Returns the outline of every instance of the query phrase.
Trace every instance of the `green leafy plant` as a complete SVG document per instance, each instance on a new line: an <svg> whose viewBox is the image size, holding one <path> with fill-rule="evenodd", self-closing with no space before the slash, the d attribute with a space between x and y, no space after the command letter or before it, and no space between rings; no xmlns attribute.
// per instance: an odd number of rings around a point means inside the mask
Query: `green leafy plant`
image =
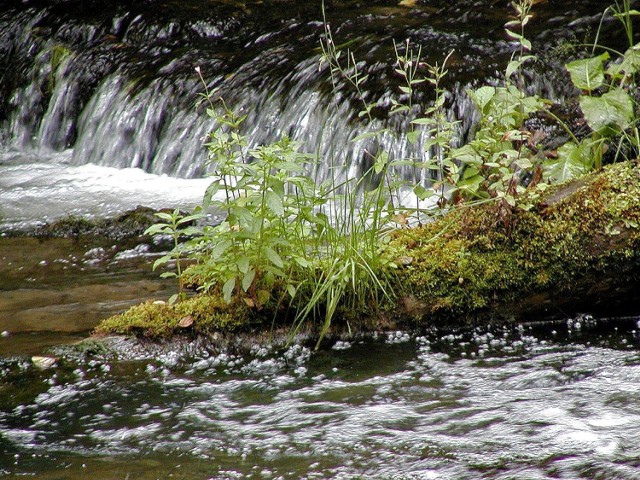
<svg viewBox="0 0 640 480"><path fill-rule="evenodd" d="M525 95L521 71L524 65L536 61L536 57L530 54L531 44L525 37L525 27L531 19L532 0L521 0L511 3L517 15L506 24L506 32L509 37L517 42L518 46L506 68L505 75L505 84L501 86L484 86L467 92L481 115L473 137L468 144L451 150L450 156L460 164L460 173L452 178L452 190L459 198L480 200L495 199L503 211L501 215L515 206L515 198L525 190L521 180L536 167L539 162L534 153L525 147L531 136L523 127L525 121L530 114L542 108L544 104L543 100L536 95Z"/></svg>
<svg viewBox="0 0 640 480"><path fill-rule="evenodd" d="M185 215L177 209L170 213L158 212L155 215L162 221L147 228L144 235L166 235L172 238L173 246L171 251L157 259L152 266L154 271L161 266L167 266L175 261L176 272L170 271L162 273L161 278L176 278L178 282L178 293L171 296L169 300L170 305L185 298L184 283L182 261L189 254L184 250L184 245L180 240L185 237L200 235L201 230L191 225L202 216L197 212L191 215Z"/></svg>
<svg viewBox="0 0 640 480"><path fill-rule="evenodd" d="M295 313L293 334L307 321L316 318L323 319L319 343L328 330L337 311L376 304L381 295L391 297L390 276L385 273L395 265L383 253L381 238L390 221L382 183L374 189L366 189L367 174L360 178L340 182L334 177L319 185L305 174L316 158L299 151L299 145L285 137L274 143L249 149L241 130L245 117L235 114L215 93L206 91L204 98L208 103L207 113L216 119L218 126L210 135L207 145L213 170L213 179L204 196L203 211L213 210L225 218L217 225L203 227L199 236L187 243L193 263L182 275L187 283L198 285L201 290L219 292L226 302L242 299L250 308L273 310L276 315L283 304ZM379 161L372 169L371 174L382 174L387 164Z"/></svg>
<svg viewBox="0 0 640 480"><path fill-rule="evenodd" d="M309 156L298 151L298 145L284 137L278 142L250 150L246 149L246 140L238 131L245 118L236 116L222 101L223 109L221 114L210 108L209 115L215 115L220 127L212 132L208 144L211 162L215 164L214 178L206 192L202 208L213 209L226 215L219 225L205 227L199 237L189 244L199 263L189 269L188 276L195 277L203 290L220 289L225 300L229 302L240 293L248 305L261 308L271 300L271 291L277 282L283 283L293 298L296 292L291 269L309 267L303 242L296 241L312 227L314 218L308 214L313 202L305 209L297 202L298 198L305 204L315 185L304 173L306 164L311 161Z"/></svg>
<svg viewBox="0 0 640 480"><path fill-rule="evenodd" d="M429 172L436 172L435 181L430 188L424 187L421 183L417 183L412 189L418 200L425 200L434 195L439 196L438 205L442 206L446 203L447 185L458 184L460 170L459 166L449 155L451 150L457 122L451 121L447 118L445 110L446 92L442 86L442 82L447 74L446 65L454 51L450 51L441 64L436 62L432 65L427 64L428 75L425 79L432 87L434 91L434 99L433 104L427 107L422 117L412 120L412 124L423 126L427 139L423 144L428 158L420 165Z"/></svg>
<svg viewBox="0 0 640 480"><path fill-rule="evenodd" d="M557 158L545 158L535 146L536 136L524 127L531 113L546 109L548 102L525 91L523 68L536 60L524 31L531 18L532 0L513 1L515 17L506 24L506 33L518 46L505 70L504 82L496 86L483 86L467 91L481 117L467 145L455 145L456 122L449 119L446 112L447 93L443 86L452 52L440 63L427 64L421 61L422 51L409 44L395 45L396 59L394 69L403 81L390 113L408 115L409 132L391 132L386 128L371 129L353 140L372 139L374 146L368 154L372 166L358 178L349 178L331 158L321 160L332 163L329 178L318 184L306 174L319 159L301 151L301 146L285 136L272 143L251 148L241 130L247 116L236 114L214 90L210 92L198 68L205 91L202 97L207 113L218 124L206 140L213 177L199 209L189 216L178 212L157 214L161 221L146 233L171 235L174 249L156 261L153 268L176 262L176 272L166 272L163 276L178 277L178 293L171 302L184 298L185 284L222 297L226 302L243 301L248 307L293 318L292 338L307 321L321 320L319 345L338 315L347 320L351 311L375 313L378 307L391 304L402 289L393 275L404 253L393 250L392 233L414 221L418 225L445 209L472 202L496 202L498 218L507 225L512 209L528 205L515 201L525 190L576 177L600 166L604 146L619 138L619 152L623 141L637 149L640 144L637 109L632 96L640 66L638 45L633 45L613 63L609 53L568 63L567 68L574 84L581 92L580 105L593 134L579 141L561 121L572 139L557 150ZM335 87L340 79L353 88L362 106L359 118L374 125L373 107L366 90L368 77L347 45L336 45L326 18L321 63L328 66ZM424 138L424 150L414 157L395 159L380 148L382 135L405 134L413 144ZM424 108L413 101L415 92L427 84L433 91L432 101ZM628 0L614 9L633 39ZM210 211L222 219L220 223L196 228L190 224ZM415 206L404 206L402 192L410 189L416 197ZM420 202L434 196L433 208L425 210ZM408 166L413 170L410 179L397 173Z"/></svg>
<svg viewBox="0 0 640 480"><path fill-rule="evenodd" d="M610 146L615 144L615 160L622 155L628 159L637 156L640 146L640 137L638 125L638 108L634 94L638 87L637 78L640 71L640 43L634 45L632 17L640 14L640 12L630 9L630 1L624 0L608 8L603 15L603 19L607 12L611 11L622 23L630 46L624 53L609 50L599 55L570 62L566 66L573 84L581 92L579 103L586 122L592 131L590 137L579 144L575 141L571 146L576 152L583 151L583 153L570 152L574 158L592 158L594 168L601 168L603 155ZM592 52L599 48L597 44L598 32Z"/></svg>

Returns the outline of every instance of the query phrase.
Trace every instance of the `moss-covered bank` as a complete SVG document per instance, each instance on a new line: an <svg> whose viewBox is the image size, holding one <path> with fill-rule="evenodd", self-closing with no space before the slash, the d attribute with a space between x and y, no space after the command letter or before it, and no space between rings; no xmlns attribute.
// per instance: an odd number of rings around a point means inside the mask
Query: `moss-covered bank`
<svg viewBox="0 0 640 480"><path fill-rule="evenodd" d="M610 166L587 177L547 190L543 195L523 197L516 208L499 210L495 204L456 209L443 218L424 227L400 230L391 242L402 255L398 262L396 301L382 306L373 316L370 312L351 312L348 317L350 329L419 328L423 326L508 320L512 317L541 312L552 306L560 308L586 308L615 295L626 295L640 279L640 169L635 161ZM167 336L176 332L207 334L214 332L263 331L272 327L274 317L285 323L288 315L265 308L259 312L239 302L228 305L215 295L199 295L172 306L161 302L150 302L132 308L123 314L104 320L95 331L99 334L134 334L155 337ZM347 322L333 321L333 330L343 330Z"/></svg>
<svg viewBox="0 0 640 480"><path fill-rule="evenodd" d="M407 246L412 263L403 271L404 285L408 286L405 312L413 315L418 321L496 319L542 311L547 304L588 307L596 302L598 291L606 290L611 295L616 287L629 286L640 279L640 169L636 162L613 165L582 179L550 189L541 198L529 197L521 199L520 204L529 204L530 210L515 208L505 219L497 215L495 204L453 211L444 219L421 229L402 231L395 241Z"/></svg>

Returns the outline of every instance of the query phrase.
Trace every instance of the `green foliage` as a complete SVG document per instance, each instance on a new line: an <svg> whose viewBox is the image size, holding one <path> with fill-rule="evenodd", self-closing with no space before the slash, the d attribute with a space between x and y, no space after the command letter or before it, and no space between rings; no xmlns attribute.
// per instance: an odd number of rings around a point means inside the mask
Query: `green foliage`
<svg viewBox="0 0 640 480"><path fill-rule="evenodd" d="M544 180L550 183L560 183L583 176L590 172L594 169L595 162L595 158L592 146L587 143L581 142L582 143L567 142L558 149L557 154L558 158L552 159L546 159L543 163Z"/></svg>
<svg viewBox="0 0 640 480"><path fill-rule="evenodd" d="M525 27L532 17L530 13L533 4L532 0L520 0L512 3L516 13L515 17L506 24L506 33L512 39L517 41L519 47L512 57L505 72L505 83L502 87L484 86L467 92L476 107L480 117L473 139L467 144L451 150L450 156L459 167L456 175L452 176L450 190L454 199L480 200L497 199L501 209L509 209L515 206L515 197L526 191L521 180L541 164L535 152L525 147L532 135L522 127L528 116L544 107L545 102L536 95L526 95L523 90L522 69L525 64L536 61L536 57L528 53L531 49L531 44L525 37Z"/></svg>
<svg viewBox="0 0 640 480"><path fill-rule="evenodd" d="M146 235L157 235L157 234L170 236L173 242L173 249L169 252L156 260L153 265L153 271L161 266L166 266L171 263L175 262L177 272L170 271L162 273L161 278L176 278L178 281L178 294L172 296L168 302L172 304L185 298L181 261L185 255L184 247L180 242L181 238L187 236L200 235L200 230L190 225L196 220L201 218L201 214L185 215L177 209L170 213L160 212L154 214L162 221L148 227L144 233Z"/></svg>
<svg viewBox="0 0 640 480"><path fill-rule="evenodd" d="M614 89L598 97L585 96L580 99L580 105L588 124L596 134L611 137L620 134L630 127L634 119L634 108L632 98L623 89Z"/></svg>
<svg viewBox="0 0 640 480"><path fill-rule="evenodd" d="M299 151L299 145L285 137L271 144L249 149L240 129L245 118L236 114L208 90L203 97L208 106L207 113L216 119L218 126L210 135L207 144L214 172L212 181L206 192L201 209L191 216L183 217L177 212L161 215L163 222L149 229L148 233L169 234L174 240L174 250L156 261L154 267L176 261L177 273L169 272L164 275L178 276L181 294L184 284L196 285L201 291L218 294L228 305L240 299L248 308L278 314L284 305L294 314L294 334L305 321L315 318L322 318L320 341L329 329L336 312L367 308L374 310L382 297L392 298L390 270L395 266L384 253L386 244L381 239L386 236L391 220L382 184L368 191L364 186L370 176L384 175L388 165L384 156L380 156L370 171L361 178L337 183L335 177L319 185L305 174L316 158ZM223 221L214 226L182 228L186 222L201 217L208 209L223 216ZM191 262L187 270L181 270L181 260L186 254ZM195 237L181 245L178 241L184 234Z"/></svg>
<svg viewBox="0 0 640 480"><path fill-rule="evenodd" d="M248 305L261 308L271 300L271 292L276 284L284 284L286 291L295 296L296 287L295 270L309 268L308 254L305 242L311 232L325 227L326 219L313 214L313 209L326 201L315 194L315 183L304 174L306 165L312 160L309 156L298 151L298 145L285 137L273 144L247 151L245 138L237 132L243 119L238 119L229 109L216 118L223 127L213 132L208 143L211 161L215 163L215 176L206 193L203 206L224 213L225 218L220 224L203 228L201 236L189 243L199 263L188 270L187 276L194 277L203 290L220 289L226 302L230 302L234 294L243 296Z"/></svg>
<svg viewBox="0 0 640 480"><path fill-rule="evenodd" d="M566 67L569 72L572 82L577 88L591 92L601 87L604 83L604 62L609 59L609 54L606 52L601 55L593 58L575 60L567 64Z"/></svg>
<svg viewBox="0 0 640 480"><path fill-rule="evenodd" d="M632 158L640 152L639 113L640 108L636 103L633 93L637 92L638 86L637 78L640 67L640 43L633 45L633 24L631 19L639 13L630 9L630 1L624 0L608 8L606 12L610 10L621 22L627 35L630 47L611 62L609 51L597 56L570 62L566 66L574 86L582 91L579 102L586 121L594 133L581 143L591 146L595 160L595 167L600 169L602 155L609 144L616 142L616 158L621 155ZM599 45L593 45L595 50Z"/></svg>
<svg viewBox="0 0 640 480"><path fill-rule="evenodd" d="M502 87L484 87L468 93L481 114L481 119L473 139L465 146L452 150L451 155L461 163L461 175L456 180L455 186L465 197L476 198L493 198L508 194L510 204L514 195L524 189L519 183L519 177L525 172L531 171L534 165L534 153L523 148L529 134L521 129L526 116L544 106L542 100L535 96L525 97L513 84Z"/></svg>

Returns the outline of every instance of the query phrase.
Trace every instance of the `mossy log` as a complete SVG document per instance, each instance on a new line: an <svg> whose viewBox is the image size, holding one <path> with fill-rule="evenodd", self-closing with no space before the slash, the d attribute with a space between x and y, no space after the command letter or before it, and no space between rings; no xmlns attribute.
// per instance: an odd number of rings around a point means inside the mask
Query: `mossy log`
<svg viewBox="0 0 640 480"><path fill-rule="evenodd" d="M423 327L541 319L553 315L570 315L579 311L611 309L616 305L632 305L640 290L640 170L637 162L625 162L606 167L601 171L563 185L551 187L542 193L524 195L515 206L493 203L454 209L444 217L426 226L398 230L391 243L403 255L398 261L396 299L372 312L351 312L344 318L337 318L332 326L334 332L344 330L348 320L351 330L382 330L388 328L406 328L419 329ZM196 334L229 333L240 331L263 331L273 326L274 312L267 309L259 312L238 301L228 305L217 296L202 294L173 305L150 302L133 308L121 315L104 320L95 331L99 334L134 334L155 337L188 331ZM274 315L286 324L286 315Z"/></svg>

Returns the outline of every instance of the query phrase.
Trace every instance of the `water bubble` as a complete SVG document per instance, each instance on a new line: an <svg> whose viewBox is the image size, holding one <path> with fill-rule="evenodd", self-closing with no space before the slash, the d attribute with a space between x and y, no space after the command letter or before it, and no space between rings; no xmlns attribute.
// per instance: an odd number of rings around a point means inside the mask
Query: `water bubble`
<svg viewBox="0 0 640 480"><path fill-rule="evenodd" d="M351 348L352 344L346 341L338 341L333 345L332 349L335 350L345 350Z"/></svg>

